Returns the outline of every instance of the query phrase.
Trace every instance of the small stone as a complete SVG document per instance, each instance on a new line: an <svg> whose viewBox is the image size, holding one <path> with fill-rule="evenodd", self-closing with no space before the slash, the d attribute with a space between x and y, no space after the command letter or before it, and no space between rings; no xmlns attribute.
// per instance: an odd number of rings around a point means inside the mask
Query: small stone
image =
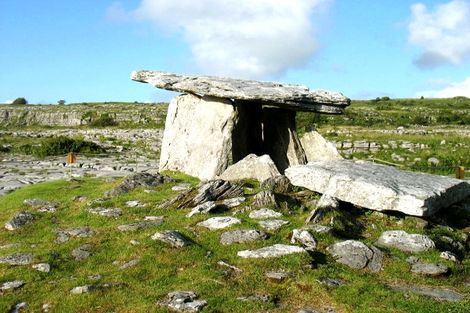
<svg viewBox="0 0 470 313"><path fill-rule="evenodd" d="M228 231L221 234L220 244L224 245L228 245L236 243L242 243L256 241L260 240L264 240L268 238L268 236L265 232L257 230L252 229L248 230L238 230Z"/></svg>
<svg viewBox="0 0 470 313"><path fill-rule="evenodd" d="M226 267L236 272L241 272L243 271L239 268L229 264L224 261L221 260L216 263L220 266Z"/></svg>
<svg viewBox="0 0 470 313"><path fill-rule="evenodd" d="M260 192L254 196L254 205L258 207L266 207L268 206L277 207L277 201L276 203L275 195L270 191L262 191Z"/></svg>
<svg viewBox="0 0 470 313"><path fill-rule="evenodd" d="M379 249L374 248L370 248L362 242L354 240L347 240L340 242L336 243L327 247L327 251L335 258L336 262L343 264L351 268L358 269L362 269L367 267L371 264L370 271L376 271L380 270L383 256ZM376 252L379 255L375 256Z"/></svg>
<svg viewBox="0 0 470 313"><path fill-rule="evenodd" d="M2 293L8 290L14 290L20 288L25 285L25 282L21 280L14 280L16 281L11 281L3 283L0 287L0 292Z"/></svg>
<svg viewBox="0 0 470 313"><path fill-rule="evenodd" d="M255 219L262 219L277 218L282 216L282 214L273 210L265 208L264 208L250 212L249 217Z"/></svg>
<svg viewBox="0 0 470 313"><path fill-rule="evenodd" d="M5 229L12 231L20 228L24 226L33 222L34 218L34 217L31 213L27 212L20 212L15 215L10 221L5 224Z"/></svg>
<svg viewBox="0 0 470 313"><path fill-rule="evenodd" d="M296 244L294 243L299 243L308 251L312 251L316 249L317 243L315 239L310 233L309 231L301 229L294 229L291 238L291 243Z"/></svg>
<svg viewBox="0 0 470 313"><path fill-rule="evenodd" d="M119 267L121 270L136 266L140 261L139 259L135 259L131 260L125 263Z"/></svg>
<svg viewBox="0 0 470 313"><path fill-rule="evenodd" d="M154 226L158 226L162 224L163 224L163 216L162 218L158 220L148 221L144 221L128 224L126 224L118 226L118 229L123 232L128 232L135 231L146 228Z"/></svg>
<svg viewBox="0 0 470 313"><path fill-rule="evenodd" d="M308 223L312 222L317 223L321 222L327 213L333 211L338 210L340 206L339 201L335 198L327 194L323 194L319 201L317 202L316 207L310 214L306 219L306 223Z"/></svg>
<svg viewBox="0 0 470 313"><path fill-rule="evenodd" d="M278 271L270 271L266 273L265 274L265 275L268 279L269 280L273 282L281 282L289 278L295 277L294 276L294 274L290 272Z"/></svg>
<svg viewBox="0 0 470 313"><path fill-rule="evenodd" d="M56 231L58 236L56 240L56 243L62 243L68 241L70 237L77 237L81 238L86 237L90 237L94 235L94 232L90 227L84 226L80 227L78 227L60 230Z"/></svg>
<svg viewBox="0 0 470 313"><path fill-rule="evenodd" d="M77 248L72 251L72 255L75 259L77 261L83 261L87 259L87 258L91 256L91 252L92 246L88 244L86 244Z"/></svg>
<svg viewBox="0 0 470 313"><path fill-rule="evenodd" d="M50 272L50 265L47 263L38 263L40 264L36 264L32 265L32 268L40 272L44 272L46 273Z"/></svg>
<svg viewBox="0 0 470 313"><path fill-rule="evenodd" d="M30 253L14 253L9 255L0 257L0 264L19 265L28 265L32 263L33 259L33 255Z"/></svg>
<svg viewBox="0 0 470 313"><path fill-rule="evenodd" d="M220 176L220 178L225 180L232 181L236 181L244 179L254 179L260 182L264 181L269 178L278 176L280 175L279 171L270 156L266 154L261 156L258 156L254 154L249 154L243 159L234 164L229 166Z"/></svg>
<svg viewBox="0 0 470 313"><path fill-rule="evenodd" d="M237 224L241 223L241 220L237 218L231 217L214 217L206 220L197 224L199 226L207 228L211 230L223 229L231 226Z"/></svg>
<svg viewBox="0 0 470 313"><path fill-rule="evenodd" d="M96 289L94 286L90 285L85 285L83 286L79 286L75 287L69 291L71 292L69 293L77 295L80 294L87 293Z"/></svg>
<svg viewBox="0 0 470 313"><path fill-rule="evenodd" d="M440 254L440 257L443 259L449 260L454 262L458 262L458 256L453 253L449 251L445 251Z"/></svg>
<svg viewBox="0 0 470 313"><path fill-rule="evenodd" d="M244 258L270 258L279 257L291 254L300 253L306 253L306 250L300 247L296 246L287 245L281 244L274 244L276 245L265 247L260 249L254 250L244 250L237 253L238 256Z"/></svg>
<svg viewBox="0 0 470 313"><path fill-rule="evenodd" d="M187 190L191 188L191 186L192 185L184 183L186 184L180 184L172 187L171 190L174 191L183 191Z"/></svg>
<svg viewBox="0 0 470 313"><path fill-rule="evenodd" d="M42 312L47 313L48 311L49 313L52 308L52 305L48 303L46 303L42 305Z"/></svg>
<svg viewBox="0 0 470 313"><path fill-rule="evenodd" d="M225 199L221 201L221 205L225 206L230 209L236 207L240 205L246 201L246 198L244 197L234 197L236 198Z"/></svg>
<svg viewBox="0 0 470 313"><path fill-rule="evenodd" d="M284 220L261 220L263 221L259 221L259 225L263 228L267 230L267 231L274 232L278 230L283 226L289 224L289 222Z"/></svg>
<svg viewBox="0 0 470 313"><path fill-rule="evenodd" d="M167 300L163 304L168 306L172 310L180 312L199 312L207 305L207 301L203 300L195 300L199 297L194 292L190 291L177 291L167 294Z"/></svg>
<svg viewBox="0 0 470 313"><path fill-rule="evenodd" d="M449 272L449 268L447 266L440 264L433 264L417 262L418 263L412 264L411 271L413 273L420 274L428 276L439 276L447 274Z"/></svg>
<svg viewBox="0 0 470 313"><path fill-rule="evenodd" d="M206 214L211 212L215 210L218 206L214 201L208 201L195 207L191 209L191 211L185 216L189 218L197 214L203 213Z"/></svg>
<svg viewBox="0 0 470 313"><path fill-rule="evenodd" d="M167 244L175 248L181 248L192 244L192 242L180 233L174 230L168 230L166 231L161 232L157 232L150 238L153 240L158 240Z"/></svg>
<svg viewBox="0 0 470 313"><path fill-rule="evenodd" d="M13 306L9 312L10 313L18 313L27 307L27 303L25 302L20 302L22 303L18 303Z"/></svg>
<svg viewBox="0 0 470 313"><path fill-rule="evenodd" d="M434 248L435 244L428 236L419 234L408 234L407 232L399 230L392 230L383 232L377 241L377 245L383 247L390 248L394 248L398 249L402 251L414 253L426 251Z"/></svg>
<svg viewBox="0 0 470 313"><path fill-rule="evenodd" d="M107 217L112 217L116 218L122 215L122 210L118 208L105 208L100 207L96 208L89 208L88 210L90 213L99 215Z"/></svg>
<svg viewBox="0 0 470 313"><path fill-rule="evenodd" d="M136 246L136 245L140 245L140 242L136 240L130 240L130 244Z"/></svg>
<svg viewBox="0 0 470 313"><path fill-rule="evenodd" d="M26 199L22 202L26 205L32 207L36 209L40 212L45 212L52 213L56 211L57 205L57 204L47 201L39 199Z"/></svg>
<svg viewBox="0 0 470 313"><path fill-rule="evenodd" d="M163 217L161 216L145 216L144 219L144 221L158 221L163 219Z"/></svg>
<svg viewBox="0 0 470 313"><path fill-rule="evenodd" d="M253 295L238 297L237 300L243 301L247 301L264 302L269 302L271 298L271 295L265 294L255 294L257 295Z"/></svg>
<svg viewBox="0 0 470 313"><path fill-rule="evenodd" d="M402 285L388 285L393 289L398 290L404 292L409 292L425 296L441 301L457 302L461 301L465 299L465 295L459 293L452 290L443 288L422 286Z"/></svg>
<svg viewBox="0 0 470 313"><path fill-rule="evenodd" d="M144 207L144 205L141 201L137 200L130 200L132 201L128 201L125 203L127 207L133 208L138 207Z"/></svg>
<svg viewBox="0 0 470 313"><path fill-rule="evenodd" d="M317 280L317 281L322 284L326 285L329 287L339 287L345 285L344 281L343 281L340 279L335 279L326 277L322 277Z"/></svg>
<svg viewBox="0 0 470 313"><path fill-rule="evenodd" d="M170 177L158 174L152 174L142 172L144 173L137 173L127 177L122 184L111 190L105 193L105 197L113 197L122 194L127 193L132 190L138 187L154 187L166 183L174 182L174 180Z"/></svg>
<svg viewBox="0 0 470 313"><path fill-rule="evenodd" d="M326 226L318 224L313 224L305 226L305 229L307 229L314 233L321 234L330 234L333 232L333 228L329 226Z"/></svg>

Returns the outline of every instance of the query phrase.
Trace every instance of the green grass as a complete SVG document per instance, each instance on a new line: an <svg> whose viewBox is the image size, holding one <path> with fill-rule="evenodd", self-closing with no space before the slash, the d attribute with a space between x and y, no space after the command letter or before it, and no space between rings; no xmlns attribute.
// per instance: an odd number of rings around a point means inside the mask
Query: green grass
<svg viewBox="0 0 470 313"><path fill-rule="evenodd" d="M185 217L189 210L159 209L159 204L175 195L171 189L176 183L156 187L154 193L145 193L141 188L93 206L119 207L123 209L123 216L117 219L95 216L85 210L91 206L87 202L101 198L104 192L117 185L121 180L108 181L91 178L74 181L55 181L26 187L0 198L0 223L4 223L20 210L26 210L23 200L29 198L39 198L60 203L59 210L55 214L35 212L36 222L16 231L0 230L0 243L20 243L20 247L1 250L0 256L15 252L30 252L34 254L34 263L47 262L52 265L51 273L40 273L27 266L0 265L0 283L16 279L26 280L26 285L19 290L6 292L0 299L0 312L7 312L13 304L23 301L29 302L26 312L38 312L43 303L51 303L53 312L168 312L166 308L155 305L168 293L175 290L193 290L209 302L204 312L293 312L306 307L318 308L324 306L334 307L340 312L463 312L470 311L470 299L460 303L444 303L413 295L407 297L386 287L386 283L398 282L449 287L467 293L461 282L468 275L469 261L465 260L461 265L439 260L437 250L418 255L424 260L435 261L448 264L454 273L448 277L437 279L420 277L409 273L409 267L405 261L407 254L393 250L388 252L384 271L374 274L359 270L352 270L337 264L325 253L325 247L341 238L330 235L318 235L319 247L313 258L306 255L297 255L267 260L245 260L236 256L237 251L258 248L276 243L288 243L291 230L300 227L309 212L298 205L289 204L281 205L281 211L291 223L264 242L223 246L219 244L221 231L210 231L194 227L198 222L206 219L208 215L197 215L189 219ZM358 210L353 216L365 226L359 235L366 243L373 243L384 229L403 229L422 232L413 218L385 217ZM182 249L174 249L149 239L156 230L176 229L194 241L195 245ZM97 234L89 238L71 238L67 243L55 244L55 229L89 225ZM118 225L134 222L148 215L164 216L165 224L131 233L122 233L117 230ZM81 285L111 283L123 283L123 285L80 295L69 294L72 288ZM295 278L279 283L268 282L264 276L267 270L282 270L295 273ZM70 254L73 249L85 243L93 245L93 255L84 262L76 262ZM279 303L241 302L235 298L254 294L270 294ZM332 289L318 283L317 278L326 277L343 279L347 285ZM243 273L232 273L216 264L220 259L242 269ZM238 215L244 222L231 228L258 227L245 213ZM188 182L195 186L198 180L176 173L169 173L180 182ZM147 205L143 208L126 208L124 202L138 199ZM138 257L141 262L136 266L120 271L119 265ZM73 196L86 196L88 200L82 203L72 201ZM98 274L103 277L95 282L89 276ZM137 240L141 243L136 246L129 244L130 240ZM259 190L255 183L255 189L247 192L253 193Z"/></svg>

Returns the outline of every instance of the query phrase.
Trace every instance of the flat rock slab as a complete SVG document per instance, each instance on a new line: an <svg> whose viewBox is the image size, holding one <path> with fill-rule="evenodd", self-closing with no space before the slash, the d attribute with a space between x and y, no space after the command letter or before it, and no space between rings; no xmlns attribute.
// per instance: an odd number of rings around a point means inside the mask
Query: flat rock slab
<svg viewBox="0 0 470 313"><path fill-rule="evenodd" d="M123 232L127 232L130 231L130 232L154 226L158 226L162 224L163 224L163 217L160 217L160 219L150 220L132 223L130 224L126 224L118 226L118 229Z"/></svg>
<svg viewBox="0 0 470 313"><path fill-rule="evenodd" d="M191 291L175 291L168 294L166 300L160 304L168 306L169 310L180 312L199 312L207 305L207 301L203 300L197 300L198 296L197 294Z"/></svg>
<svg viewBox="0 0 470 313"><path fill-rule="evenodd" d="M199 223L196 225L207 228L211 230L214 230L227 228L233 225L241 223L241 220L237 218L231 217L213 217Z"/></svg>
<svg viewBox="0 0 470 313"><path fill-rule="evenodd" d="M187 238L177 231L173 230L169 230L161 232L157 232L150 238L153 240L157 240L167 244L171 246L172 247L179 248L187 246L192 244L192 242Z"/></svg>
<svg viewBox="0 0 470 313"><path fill-rule="evenodd" d="M448 267L442 264L425 263L419 262L415 262L417 263L412 264L411 271L412 273L419 274L427 276L439 276L448 274L450 270Z"/></svg>
<svg viewBox="0 0 470 313"><path fill-rule="evenodd" d="M249 80L245 80L208 76L188 76L159 71L154 71L142 70L131 73L131 79L139 82L148 83L158 88L185 93L190 93L202 96L210 96L221 98L265 103L271 105L283 108L300 111L310 111L334 114L339 114L343 113L345 107L350 104L350 100L340 93L321 90L315 91L310 91L308 87L297 85L291 85L269 82L264 82Z"/></svg>
<svg viewBox="0 0 470 313"><path fill-rule="evenodd" d="M466 296L455 291L448 289L433 287L422 286L402 285L389 285L390 288L404 292L409 293L413 293L425 296L441 301L458 302L464 300Z"/></svg>
<svg viewBox="0 0 470 313"><path fill-rule="evenodd" d="M236 243L244 243L268 239L268 235L264 232L259 230L251 229L246 230L238 230L228 231L221 234L220 243L223 245L228 245Z"/></svg>
<svg viewBox="0 0 470 313"><path fill-rule="evenodd" d="M354 269L362 269L366 268L373 272L378 272L382 268L383 254L380 250L374 247L369 247L360 241L352 240L347 240L345 241L339 242L327 247L327 251L335 258L336 262L343 264Z"/></svg>
<svg viewBox="0 0 470 313"><path fill-rule="evenodd" d="M276 220L263 220L259 221L259 225L263 228L268 231L274 232L278 230L283 226L289 224L289 221L274 219Z"/></svg>
<svg viewBox="0 0 470 313"><path fill-rule="evenodd" d="M415 216L430 216L443 207L447 207L470 196L470 184L464 181L435 175L402 171L390 166L379 165L365 161L332 160L328 161L315 161L306 165L294 166L287 169L285 173L293 185L304 187L313 191L330 195L340 200L365 208L378 211L396 211Z"/></svg>
<svg viewBox="0 0 470 313"><path fill-rule="evenodd" d="M279 171L270 156L266 154L261 156L258 156L254 154L250 154L244 158L236 163L228 167L220 176L221 179L231 181L237 181L245 179L254 179L262 182L266 180L280 175Z"/></svg>
<svg viewBox="0 0 470 313"><path fill-rule="evenodd" d="M282 213L270 209L264 208L250 212L249 217L255 219L261 219L278 218L282 216Z"/></svg>
<svg viewBox="0 0 470 313"><path fill-rule="evenodd" d="M297 246L280 244L274 244L276 245L265 247L260 249L254 250L244 250L237 253L238 256L244 258L272 258L279 257L292 254L301 253L306 253L305 249Z"/></svg>
<svg viewBox="0 0 470 313"><path fill-rule="evenodd" d="M428 236L420 234L408 234L407 232L400 230L393 230L389 231L386 231L381 234L376 244L381 247L390 248L394 248L398 249L402 251L414 253L423 252L434 248L435 244Z"/></svg>
<svg viewBox="0 0 470 313"><path fill-rule="evenodd" d="M0 264L19 265L27 265L32 263L33 259L33 255L30 253L14 253L12 254L0 257Z"/></svg>
<svg viewBox="0 0 470 313"><path fill-rule="evenodd" d="M96 208L89 208L88 210L90 213L99 215L107 217L112 217L116 218L121 216L122 214L122 210L119 208L108 208L98 207Z"/></svg>

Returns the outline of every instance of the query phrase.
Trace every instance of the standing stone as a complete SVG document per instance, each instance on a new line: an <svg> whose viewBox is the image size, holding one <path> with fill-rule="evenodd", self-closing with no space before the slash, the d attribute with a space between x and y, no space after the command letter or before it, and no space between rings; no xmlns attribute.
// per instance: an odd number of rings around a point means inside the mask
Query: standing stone
<svg viewBox="0 0 470 313"><path fill-rule="evenodd" d="M211 179L223 172L232 161L232 135L238 116L236 109L229 100L207 97L201 98L190 94L186 94L174 98L169 104L162 144L159 171L168 170L180 171L205 180Z"/></svg>
<svg viewBox="0 0 470 313"><path fill-rule="evenodd" d="M254 154L250 154L238 162L230 166L224 171L220 177L221 179L231 181L236 181L244 179L254 179L262 182L266 180L280 175L280 174L273 161L269 155L258 156Z"/></svg>
<svg viewBox="0 0 470 313"><path fill-rule="evenodd" d="M306 133L299 139L305 152L308 162L320 160L335 160L342 159L342 157L339 153L334 144L328 141L315 130Z"/></svg>

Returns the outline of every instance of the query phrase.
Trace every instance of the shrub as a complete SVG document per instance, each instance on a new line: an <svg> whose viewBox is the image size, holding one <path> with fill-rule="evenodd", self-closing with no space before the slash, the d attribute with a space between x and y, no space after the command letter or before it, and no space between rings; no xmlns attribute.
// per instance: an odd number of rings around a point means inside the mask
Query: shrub
<svg viewBox="0 0 470 313"><path fill-rule="evenodd" d="M58 105L65 105L66 101L64 100L59 100L58 103Z"/></svg>
<svg viewBox="0 0 470 313"><path fill-rule="evenodd" d="M113 117L109 116L109 114L105 113L98 118L93 120L89 123L89 126L94 127L99 127L116 126L117 124Z"/></svg>
<svg viewBox="0 0 470 313"><path fill-rule="evenodd" d="M23 97L18 97L20 98L16 98L12 103L14 105L24 105L28 104L28 101Z"/></svg>
<svg viewBox="0 0 470 313"><path fill-rule="evenodd" d="M93 142L85 141L82 139L76 139L60 136L46 139L39 145L31 145L29 144L20 146L18 149L22 153L42 158L47 156L64 155L70 152L83 153L102 153L106 152L104 148Z"/></svg>

